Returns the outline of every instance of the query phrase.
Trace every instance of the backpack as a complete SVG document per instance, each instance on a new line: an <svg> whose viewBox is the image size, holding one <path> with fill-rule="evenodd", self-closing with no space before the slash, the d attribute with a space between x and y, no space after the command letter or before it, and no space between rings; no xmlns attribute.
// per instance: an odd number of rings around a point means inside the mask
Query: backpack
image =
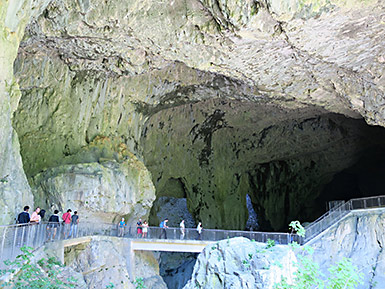
<svg viewBox="0 0 385 289"><path fill-rule="evenodd" d="M160 228L164 228L164 221L162 221L159 226Z"/></svg>

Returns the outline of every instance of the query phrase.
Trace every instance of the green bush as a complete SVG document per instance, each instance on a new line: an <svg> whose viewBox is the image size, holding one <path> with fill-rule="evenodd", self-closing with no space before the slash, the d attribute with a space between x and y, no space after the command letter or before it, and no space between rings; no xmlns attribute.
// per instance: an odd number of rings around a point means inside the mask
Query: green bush
<svg viewBox="0 0 385 289"><path fill-rule="evenodd" d="M10 276L9 281L5 281L0 284L0 288L23 289L36 289L40 288L51 289L55 289L74 288L76 285L76 280L72 278L68 278L64 280L59 276L64 266L54 258L42 259L38 260L37 263L32 263L33 253L32 254L33 248L29 247L21 247L22 254L18 255L14 261L4 261L8 268L0 271L0 278L7 274L15 275L14 276Z"/></svg>
<svg viewBox="0 0 385 289"><path fill-rule="evenodd" d="M144 279L141 277L137 277L135 282L134 283L136 289L143 289L147 287L144 284Z"/></svg>

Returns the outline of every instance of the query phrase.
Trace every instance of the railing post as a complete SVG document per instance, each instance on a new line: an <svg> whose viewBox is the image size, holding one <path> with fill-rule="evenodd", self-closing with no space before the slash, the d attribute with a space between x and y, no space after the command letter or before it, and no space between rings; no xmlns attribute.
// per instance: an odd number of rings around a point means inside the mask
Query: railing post
<svg viewBox="0 0 385 289"><path fill-rule="evenodd" d="M366 209L367 204L366 199L362 200L364 201L364 209Z"/></svg>
<svg viewBox="0 0 385 289"><path fill-rule="evenodd" d="M4 246L5 242L6 234L8 227L5 227L4 230L2 239L2 243L1 247L0 256L5 256L4 250ZM0 260L3 261L5 260Z"/></svg>

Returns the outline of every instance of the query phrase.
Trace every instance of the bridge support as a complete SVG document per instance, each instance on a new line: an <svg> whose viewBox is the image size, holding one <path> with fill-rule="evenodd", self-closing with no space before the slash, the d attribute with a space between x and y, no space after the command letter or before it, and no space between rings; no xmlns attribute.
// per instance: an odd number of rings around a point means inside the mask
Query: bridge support
<svg viewBox="0 0 385 289"><path fill-rule="evenodd" d="M133 282L135 281L135 253L133 247L133 242L132 240L128 240L128 248L129 260L128 271L130 280Z"/></svg>

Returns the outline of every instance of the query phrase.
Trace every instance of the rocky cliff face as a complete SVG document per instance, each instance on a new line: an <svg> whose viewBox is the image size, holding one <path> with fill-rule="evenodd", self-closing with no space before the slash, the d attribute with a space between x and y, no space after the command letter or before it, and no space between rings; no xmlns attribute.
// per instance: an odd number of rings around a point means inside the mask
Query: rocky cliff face
<svg viewBox="0 0 385 289"><path fill-rule="evenodd" d="M88 288L103 289L112 283L114 288L125 289L137 288L134 284L135 280L130 280L128 267L133 266L137 278L143 278L145 288L154 289L166 289L167 287L159 275L159 267L157 261L154 257L152 252L135 252L134 264L130 264L130 260L127 240L120 238L101 238L94 238L90 243L77 245L66 249L65 256L65 262L66 266L78 273L81 273Z"/></svg>
<svg viewBox="0 0 385 289"><path fill-rule="evenodd" d="M288 282L292 282L293 274L296 269L292 264L297 261L294 253L285 246L278 245L272 250L266 249L266 244L253 242L244 238L232 238L232 239L220 241L214 246L208 246L204 250L198 257L191 279L183 289L202 288L256 288L260 289L267 288L273 288L274 284L279 282L282 276L287 278Z"/></svg>
<svg viewBox="0 0 385 289"><path fill-rule="evenodd" d="M309 221L322 211L317 205L324 185L330 182L336 173L351 166L375 146L382 150L385 138L382 130L368 127L360 118L371 124L384 125L383 99L384 95L384 4L381 0L360 1L318 0L210 1L132 1L70 0L11 1L2 6L2 46L7 47L2 54L2 124L0 179L9 175L14 183L2 181L0 190L4 196L8 222L16 207L33 201L23 172L31 183L38 205L67 207L66 199L82 202L78 194L91 190L102 199L110 188L118 198L128 198L125 181L113 186L107 179L115 181L114 172L104 173L101 187L91 178L84 179L82 168L114 163L120 172L128 160L134 160L143 174L151 177L134 188L135 192L154 185L158 196L186 198L188 210L196 220L202 220L206 227L244 228L247 220L246 195L249 194L262 228L279 230L294 217ZM117 207L108 206L110 220L124 212ZM147 214L153 198L148 196L148 205L136 215ZM73 178L87 183L77 188L73 188ZM10 192L17 192L18 202L11 202ZM16 131L19 137L23 168L21 166ZM69 195L68 190L75 190L75 196ZM48 196L46 187L54 189ZM109 204L108 197L100 203ZM326 194L322 199L333 199Z"/></svg>
<svg viewBox="0 0 385 289"><path fill-rule="evenodd" d="M315 249L314 254L314 259L325 271L333 263L338 262L341 258L346 257L351 258L353 263L356 264L363 276L363 284L357 287L358 289L381 287L385 282L385 278L383 273L385 269L385 262L383 249L384 245L384 221L385 213L384 209L373 209L368 212L360 211L356 211L352 213L338 224L333 226L323 234L308 244Z"/></svg>

